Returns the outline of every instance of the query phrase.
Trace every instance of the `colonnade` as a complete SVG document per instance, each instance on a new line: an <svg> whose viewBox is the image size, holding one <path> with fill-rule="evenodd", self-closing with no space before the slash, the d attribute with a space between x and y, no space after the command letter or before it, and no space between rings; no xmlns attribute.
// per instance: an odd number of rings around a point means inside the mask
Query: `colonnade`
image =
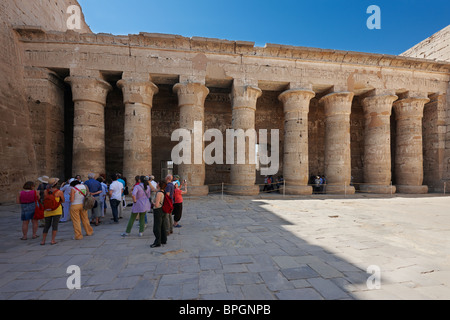
<svg viewBox="0 0 450 320"><path fill-rule="evenodd" d="M375 90L362 100L365 120L364 163L364 181L361 190L377 193L425 193L429 190L423 184L422 121L424 106L429 100L424 94L408 92L399 99L394 92L380 92ZM105 142L104 109L108 92L113 88L109 83L97 77L71 76L65 79L71 85L74 107L73 173L86 175L90 172L105 172ZM279 97L284 109L284 138L283 171L286 185L285 194L312 194L312 189L308 184L309 171L308 146L308 116L310 101L316 94L311 87L290 85ZM122 89L125 108L124 151L124 176L133 177L137 174L152 172L151 127L151 111L153 98L158 92L157 86L148 79L138 79L124 77L116 85ZM354 93L336 90L320 98L325 114L325 175L327 179L327 193L350 194L356 192L351 182L350 116ZM180 127L193 131L196 120L204 123L204 102L210 90L203 83L186 80L176 84L172 90L177 94L180 113ZM231 91L232 129L255 129L255 116L257 100L263 92L256 84L235 80ZM244 195L254 195L259 193L259 187L255 185L256 177L255 165L250 160L246 152L246 164L235 164L231 166L231 184L233 193ZM208 195L208 188L205 184L205 165L202 158L200 163L192 159L191 164L179 164L178 174L190 181L190 195ZM390 120L393 107L396 117L395 170L397 185L391 186L391 147Z"/></svg>

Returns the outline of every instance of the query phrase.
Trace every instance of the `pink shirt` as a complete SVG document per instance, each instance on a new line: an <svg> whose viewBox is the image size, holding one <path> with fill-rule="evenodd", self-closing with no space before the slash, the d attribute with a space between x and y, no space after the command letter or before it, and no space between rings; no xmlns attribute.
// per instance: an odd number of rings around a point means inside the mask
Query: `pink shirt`
<svg viewBox="0 0 450 320"><path fill-rule="evenodd" d="M24 190L20 192L20 203L22 204L26 204L35 202L36 197L36 193L35 190Z"/></svg>

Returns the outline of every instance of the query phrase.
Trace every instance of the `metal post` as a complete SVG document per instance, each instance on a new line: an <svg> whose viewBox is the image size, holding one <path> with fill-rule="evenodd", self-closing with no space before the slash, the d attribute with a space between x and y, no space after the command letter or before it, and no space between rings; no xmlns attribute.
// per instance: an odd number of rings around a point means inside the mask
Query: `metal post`
<svg viewBox="0 0 450 320"><path fill-rule="evenodd" d="M286 185L284 178L283 180L283 199L285 197L285 193Z"/></svg>
<svg viewBox="0 0 450 320"><path fill-rule="evenodd" d="M444 196L446 193L446 181L444 181Z"/></svg>
<svg viewBox="0 0 450 320"><path fill-rule="evenodd" d="M223 201L224 187L224 183L222 182L221 198Z"/></svg>

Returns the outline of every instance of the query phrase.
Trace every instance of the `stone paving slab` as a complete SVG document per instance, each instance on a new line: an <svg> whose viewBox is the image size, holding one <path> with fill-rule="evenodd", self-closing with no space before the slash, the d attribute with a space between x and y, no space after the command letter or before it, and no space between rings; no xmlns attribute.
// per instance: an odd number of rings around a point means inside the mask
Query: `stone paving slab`
<svg viewBox="0 0 450 320"><path fill-rule="evenodd" d="M151 214L143 237L138 237L137 221L129 238L120 237L126 226L131 209L125 209L124 218L117 224L111 223L109 211L102 224L94 229L94 235L79 241L72 240L73 232L71 222L60 224L56 245L39 245L41 238L21 241L20 208L16 205L0 206L0 300L50 299L67 300L139 300L143 299L208 300L256 300L387 299L450 299L450 197L434 195L422 196L397 196L390 197L357 195L349 197L315 196L294 198L268 194L254 198L211 195L199 198L185 198L182 228L176 228L165 246L153 249L148 246L153 242ZM79 265L81 273L81 289L67 289L67 268L72 265ZM379 267L381 277L379 289L368 288L367 281L373 274L368 272L369 265Z"/></svg>

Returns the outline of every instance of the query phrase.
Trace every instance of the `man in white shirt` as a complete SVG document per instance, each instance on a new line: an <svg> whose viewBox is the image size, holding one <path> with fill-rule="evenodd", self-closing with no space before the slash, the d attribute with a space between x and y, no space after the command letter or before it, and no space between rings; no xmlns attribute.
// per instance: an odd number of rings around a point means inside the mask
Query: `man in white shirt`
<svg viewBox="0 0 450 320"><path fill-rule="evenodd" d="M118 218L118 208L122 201L123 184L122 183L118 181L118 178L116 174L110 176L113 181L110 186L109 189L110 204L111 206L113 217L114 222L117 223L119 222Z"/></svg>

